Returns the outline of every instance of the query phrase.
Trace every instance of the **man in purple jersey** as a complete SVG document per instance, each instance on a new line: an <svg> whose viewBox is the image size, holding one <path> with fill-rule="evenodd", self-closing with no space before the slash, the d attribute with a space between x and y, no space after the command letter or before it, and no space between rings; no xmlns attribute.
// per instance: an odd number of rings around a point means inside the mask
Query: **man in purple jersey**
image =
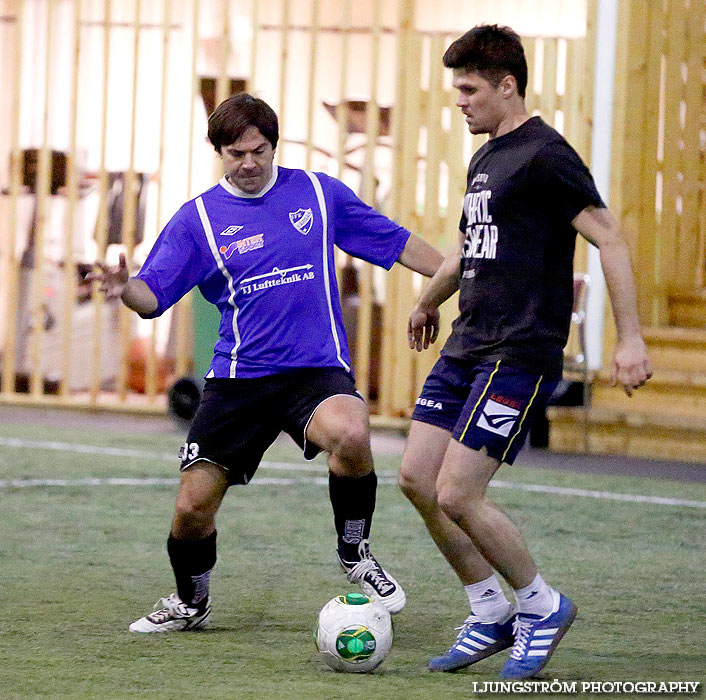
<svg viewBox="0 0 706 700"><path fill-rule="evenodd" d="M577 613L572 600L545 584L517 528L486 495L487 486L502 462L511 465L523 442L533 415L543 410L561 373L562 351L567 339L572 305L573 256L577 231L598 248L618 332L613 365L614 379L629 395L652 375L640 329L629 250L616 221L604 205L585 164L557 131L526 112L524 100L528 69L519 35L507 27L477 26L451 44L444 56L444 66L453 69L453 85L459 92L457 103L472 134L488 133L489 139L474 155L469 166L458 247L445 261L423 292L409 320L410 347L422 350L435 340L440 304L459 290L459 314L449 338L418 399L400 471L400 486L420 513L432 537L464 585L471 610L450 650L428 663L431 671L456 671L512 646L512 651L500 674L506 679L531 678L544 667ZM505 596L497 574L501 575L514 591L516 608Z"/></svg>
<svg viewBox="0 0 706 700"><path fill-rule="evenodd" d="M217 185L183 205L163 230L139 273L131 278L123 255L118 266L95 274L108 298L118 298L144 318L156 318L195 286L222 313L219 334L201 402L181 452L181 482L167 547L176 582L177 592L159 601L153 612L131 624L130 631L146 633L198 629L207 625L211 609L208 581L216 561L216 514L228 487L249 483L265 451L282 431L289 433L310 460L320 451L328 452L329 490L337 536L337 557L349 579L395 614L406 604L404 590L371 554L368 544L377 483L370 446L368 410L354 386L336 281L334 247L388 269L396 262L427 276L435 274L443 256L420 239L363 203L342 183L324 174L274 166L274 153L278 139L278 117L265 102L243 93L221 103L209 118L208 138L223 160L225 175Z"/></svg>

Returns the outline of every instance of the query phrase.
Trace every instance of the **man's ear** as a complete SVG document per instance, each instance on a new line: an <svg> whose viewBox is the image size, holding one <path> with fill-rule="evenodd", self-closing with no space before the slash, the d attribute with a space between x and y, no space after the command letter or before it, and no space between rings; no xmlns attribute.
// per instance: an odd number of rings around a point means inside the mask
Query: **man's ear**
<svg viewBox="0 0 706 700"><path fill-rule="evenodd" d="M512 74L508 74L502 78L499 84L504 98L509 98L518 93L517 83L515 78Z"/></svg>

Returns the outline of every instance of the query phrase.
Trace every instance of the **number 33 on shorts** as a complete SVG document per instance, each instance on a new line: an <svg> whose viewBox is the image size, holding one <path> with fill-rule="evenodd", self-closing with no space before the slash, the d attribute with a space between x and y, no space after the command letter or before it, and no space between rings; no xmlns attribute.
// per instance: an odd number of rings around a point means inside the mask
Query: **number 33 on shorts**
<svg viewBox="0 0 706 700"><path fill-rule="evenodd" d="M199 453L199 444L195 442L193 443L186 442L181 448L179 454L179 459L183 461L188 459L189 461L193 461L198 457Z"/></svg>

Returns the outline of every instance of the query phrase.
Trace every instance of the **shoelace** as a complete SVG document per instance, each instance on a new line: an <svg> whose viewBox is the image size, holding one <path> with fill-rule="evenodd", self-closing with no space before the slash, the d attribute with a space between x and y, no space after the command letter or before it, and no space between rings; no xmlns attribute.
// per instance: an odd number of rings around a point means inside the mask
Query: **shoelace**
<svg viewBox="0 0 706 700"><path fill-rule="evenodd" d="M160 622L173 618L188 616L188 609L186 605L173 594L166 598L162 598L154 605L154 611L150 616L153 620Z"/></svg>
<svg viewBox="0 0 706 700"><path fill-rule="evenodd" d="M456 644L466 637L467 631L470 627L478 621L478 618L473 615L469 615L463 623L462 625L454 628L458 633L454 645L448 650L452 652Z"/></svg>
<svg viewBox="0 0 706 700"><path fill-rule="evenodd" d="M531 622L522 620L519 615L518 615L513 623L513 631L515 636L515 640L511 654L511 658L520 661L523 659L527 645L527 643L532 627Z"/></svg>
<svg viewBox="0 0 706 700"><path fill-rule="evenodd" d="M378 563L373 558L364 558L354 566L348 574L348 579L351 583L355 583L363 579L368 583L382 596L393 588L393 584L387 579Z"/></svg>

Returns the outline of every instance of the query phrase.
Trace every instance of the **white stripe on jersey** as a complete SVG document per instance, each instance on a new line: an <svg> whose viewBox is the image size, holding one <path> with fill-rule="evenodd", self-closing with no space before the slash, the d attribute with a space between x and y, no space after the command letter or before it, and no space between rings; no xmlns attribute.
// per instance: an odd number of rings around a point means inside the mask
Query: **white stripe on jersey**
<svg viewBox="0 0 706 700"><path fill-rule="evenodd" d="M337 354L337 358L346 371L350 371L350 367L346 364L341 355L341 348L336 326L332 305L328 260L328 245L327 214L326 206L320 182L314 173L309 171L305 171L312 183L316 194L322 217L323 239L323 267L324 281L329 312L331 328Z"/></svg>
<svg viewBox="0 0 706 700"><path fill-rule="evenodd" d="M211 225L206 212L201 195L195 201L199 215L208 243L210 249L219 269L226 279L230 293L228 302L233 308L233 317L232 324L235 341L235 344L231 352L230 378L234 378L236 374L237 354L241 341L237 323L237 318L239 310L234 301L235 291L232 277L225 266L221 257L218 251Z"/></svg>

